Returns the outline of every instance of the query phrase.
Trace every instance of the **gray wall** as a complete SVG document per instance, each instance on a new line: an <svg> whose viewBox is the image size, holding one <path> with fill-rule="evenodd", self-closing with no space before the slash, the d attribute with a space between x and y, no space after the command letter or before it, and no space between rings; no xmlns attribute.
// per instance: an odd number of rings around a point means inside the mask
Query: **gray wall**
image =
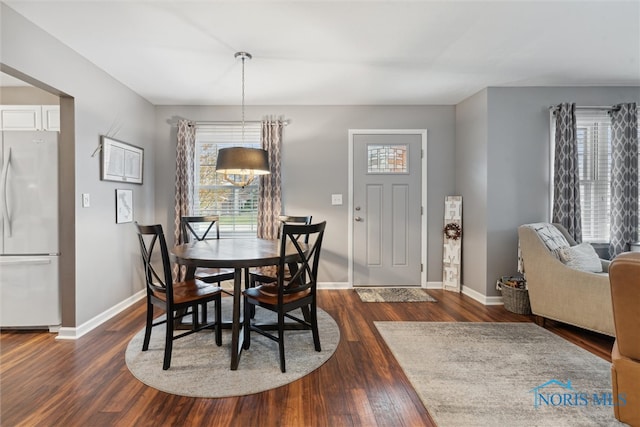
<svg viewBox="0 0 640 427"><path fill-rule="evenodd" d="M319 280L326 283L343 283L348 281L347 249L348 205L348 129L428 129L427 144L428 201L427 208L428 244L427 281L442 281L442 237L443 205L445 196L454 194L455 107L451 106L247 106L246 111L247 120L259 120L268 115L288 119L291 123L285 129L282 151L283 163L283 196L284 212L292 214L311 212L316 220L327 220L328 224L323 251L322 271ZM238 120L241 115L239 107L163 107L156 107L157 150L156 155L156 219L165 225L173 224L176 124L179 118L201 121L219 121ZM342 193L345 200L343 206L331 206L332 193Z"/></svg>
<svg viewBox="0 0 640 427"><path fill-rule="evenodd" d="M580 106L605 106L625 102L640 102L640 87L531 87L527 88L489 88L457 105L456 187L466 199L465 210L464 284L487 296L496 296L495 283L498 276L515 273L517 265L517 227L522 224L549 220L550 196L549 107L564 102L575 102ZM469 197L473 200L473 217L469 212ZM477 212L485 212L484 217L475 218ZM477 146L473 146L473 137L478 138ZM476 197L484 197L484 201L472 199ZM486 192L481 184L486 180ZM478 195L471 194L472 189L478 191ZM483 262L486 266L485 275L482 270Z"/></svg>
<svg viewBox="0 0 640 427"><path fill-rule="evenodd" d="M145 222L153 220L155 108L145 100L79 55L2 3L0 7L1 33L0 62L5 66L17 71L21 77L28 76L31 83L38 82L54 91L66 94L73 100L74 108L61 108L62 130L60 136L62 153L72 152L66 158L75 156L75 166L72 175L66 168L60 174L72 178L62 180L68 184L62 189L63 195L74 202L62 206L62 223L75 216L75 233L64 233L60 239L75 239L75 254L65 250L61 257L71 261L75 274L63 279L61 285L63 304L63 327L75 327L84 323L143 289L138 249L133 223L115 225L115 188L132 188L134 193L134 219ZM145 148L144 182L142 186L100 181L99 176L99 155L92 157L102 135L110 132L110 136ZM91 193L91 208L81 208L81 193ZM75 109L75 117L67 116ZM65 130L65 123L71 126Z"/></svg>
<svg viewBox="0 0 640 427"><path fill-rule="evenodd" d="M463 251L463 261L462 282L464 286L483 294L486 286L485 280L487 268L486 236L487 230L487 164L488 148L487 91L485 90L467 99L456 106L456 141L455 160L456 192L463 197Z"/></svg>

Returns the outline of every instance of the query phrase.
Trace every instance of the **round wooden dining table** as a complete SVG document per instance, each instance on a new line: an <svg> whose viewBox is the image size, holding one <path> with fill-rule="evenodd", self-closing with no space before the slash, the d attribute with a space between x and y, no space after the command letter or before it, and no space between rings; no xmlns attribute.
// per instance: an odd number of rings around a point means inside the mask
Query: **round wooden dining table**
<svg viewBox="0 0 640 427"><path fill-rule="evenodd" d="M223 238L197 241L176 246L171 250L176 262L187 267L186 279L193 279L197 267L212 268L234 268L234 276L233 307L231 326L232 335L231 350L231 370L237 369L243 344L242 323L240 317L241 309L240 304L241 300L243 269L246 284L248 284L249 269L253 267L275 265L279 264L281 253L280 240L271 240L255 238ZM297 250L290 242L285 249L285 262L295 262L299 257ZM306 245L300 243L304 250Z"/></svg>

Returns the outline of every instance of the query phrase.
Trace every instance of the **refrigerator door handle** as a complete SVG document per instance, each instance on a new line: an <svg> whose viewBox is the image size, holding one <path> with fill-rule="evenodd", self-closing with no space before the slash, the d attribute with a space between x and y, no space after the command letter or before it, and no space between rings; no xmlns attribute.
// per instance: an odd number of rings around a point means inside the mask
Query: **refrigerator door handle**
<svg viewBox="0 0 640 427"><path fill-rule="evenodd" d="M10 257L2 257L0 260L0 265L44 265L52 263L51 259L45 258L32 258Z"/></svg>
<svg viewBox="0 0 640 427"><path fill-rule="evenodd" d="M8 172L11 160L11 147L9 147L8 151L3 167L0 179L0 184L2 188L2 211L3 217L6 221L7 224L5 233L7 237L11 237L11 220L9 216L8 208L7 195L7 184Z"/></svg>

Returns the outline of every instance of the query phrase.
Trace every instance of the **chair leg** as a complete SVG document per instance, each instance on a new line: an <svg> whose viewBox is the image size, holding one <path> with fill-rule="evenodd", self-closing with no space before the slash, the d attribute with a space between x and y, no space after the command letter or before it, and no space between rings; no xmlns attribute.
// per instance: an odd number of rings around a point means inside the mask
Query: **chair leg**
<svg viewBox="0 0 640 427"><path fill-rule="evenodd" d="M172 348L173 338L173 324L174 319L172 310L168 310L167 313L166 334L165 337L165 348L164 355L163 370L169 369L171 361Z"/></svg>
<svg viewBox="0 0 640 427"><path fill-rule="evenodd" d="M309 306L302 306L301 309L304 320L311 323L311 318Z"/></svg>
<svg viewBox="0 0 640 427"><path fill-rule="evenodd" d="M284 373L286 372L285 361L284 335L284 314L281 310L278 314L278 341L279 347L280 367L282 372Z"/></svg>
<svg viewBox="0 0 640 427"><path fill-rule="evenodd" d="M217 346L222 346L222 331L221 324L222 320L221 311L221 296L219 293L214 301L215 307L215 337ZM206 307L206 304L203 305Z"/></svg>
<svg viewBox="0 0 640 427"><path fill-rule="evenodd" d="M199 309L198 304L194 304L192 307L192 330L196 330L199 326L199 321L198 317L199 313Z"/></svg>
<svg viewBox="0 0 640 427"><path fill-rule="evenodd" d="M201 304L202 309L201 316L201 324L206 324L208 321L207 304L206 302Z"/></svg>
<svg viewBox="0 0 640 427"><path fill-rule="evenodd" d="M147 351L149 346L153 320L153 313L154 307L152 303L147 299L147 311L145 331L144 339L143 344L142 351Z"/></svg>
<svg viewBox="0 0 640 427"><path fill-rule="evenodd" d="M248 286L252 288L254 288L256 284L255 276L247 275L249 276L245 276L245 283L246 283L250 284ZM255 314L256 306L251 304L250 305L250 309L249 316L251 319L255 318ZM250 277L248 281L247 278Z"/></svg>
<svg viewBox="0 0 640 427"><path fill-rule="evenodd" d="M252 309L255 310L255 307L247 301L246 297L244 301L243 332L243 349L250 349L251 315Z"/></svg>
<svg viewBox="0 0 640 427"><path fill-rule="evenodd" d="M310 315L311 317L310 321L311 325L314 344L315 350L319 352L321 349L319 334L317 316L317 310L314 302L311 306L311 311Z"/></svg>

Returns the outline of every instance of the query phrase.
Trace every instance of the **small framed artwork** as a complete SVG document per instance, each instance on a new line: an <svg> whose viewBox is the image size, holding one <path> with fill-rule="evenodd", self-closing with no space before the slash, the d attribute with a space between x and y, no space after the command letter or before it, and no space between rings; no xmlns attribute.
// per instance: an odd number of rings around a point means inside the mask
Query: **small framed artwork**
<svg viewBox="0 0 640 427"><path fill-rule="evenodd" d="M133 221L133 190L129 189L116 189L116 224L125 223L129 223Z"/></svg>
<svg viewBox="0 0 640 427"><path fill-rule="evenodd" d="M123 182L139 184L143 184L143 161L144 151L142 148L105 136L101 136L101 180Z"/></svg>

